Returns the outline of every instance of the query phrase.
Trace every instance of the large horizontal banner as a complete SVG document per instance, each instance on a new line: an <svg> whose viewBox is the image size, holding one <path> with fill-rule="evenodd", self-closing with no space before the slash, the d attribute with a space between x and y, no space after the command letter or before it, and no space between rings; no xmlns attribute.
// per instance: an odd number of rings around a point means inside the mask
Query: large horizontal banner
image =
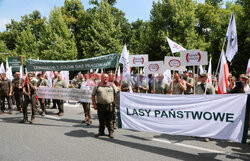
<svg viewBox="0 0 250 161"><path fill-rule="evenodd" d="M148 62L148 55L129 55L129 59L130 67L141 67L145 66L145 63Z"/></svg>
<svg viewBox="0 0 250 161"><path fill-rule="evenodd" d="M141 131L145 131L162 133L174 135L180 135L204 137L227 140L230 140L238 142L242 141L244 126L246 108L247 94L217 95L166 95L152 94L130 93L120 92L120 111L122 128L127 129L131 129Z"/></svg>
<svg viewBox="0 0 250 161"><path fill-rule="evenodd" d="M181 60L181 64L184 66L203 65L207 65L208 64L207 57L207 53L206 51L192 50L184 50L186 51L181 51L180 54Z"/></svg>
<svg viewBox="0 0 250 161"><path fill-rule="evenodd" d="M108 54L110 55L105 55L103 56L85 59L77 60L64 61L48 60L26 60L26 64L27 70L28 72L35 71L78 71L82 70L99 69L110 68L114 68L116 67L118 62L119 54Z"/></svg>
<svg viewBox="0 0 250 161"><path fill-rule="evenodd" d="M92 92L92 88L81 89L69 88L58 88L42 87L38 87L36 93L39 98L53 99L68 100L84 102L88 102L91 103Z"/></svg>

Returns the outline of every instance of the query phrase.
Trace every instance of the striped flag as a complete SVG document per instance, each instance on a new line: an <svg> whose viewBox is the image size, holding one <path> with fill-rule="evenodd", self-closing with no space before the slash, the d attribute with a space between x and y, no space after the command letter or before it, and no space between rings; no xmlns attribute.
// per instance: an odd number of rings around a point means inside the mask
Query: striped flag
<svg viewBox="0 0 250 161"><path fill-rule="evenodd" d="M212 63L211 65L212 58L210 58L208 70L208 84L211 84L212 86Z"/></svg>
<svg viewBox="0 0 250 161"><path fill-rule="evenodd" d="M227 90L226 90L229 84L228 82L229 70L228 66L224 52L223 50L221 54L221 59L220 70L218 84L218 94L226 94L227 92Z"/></svg>

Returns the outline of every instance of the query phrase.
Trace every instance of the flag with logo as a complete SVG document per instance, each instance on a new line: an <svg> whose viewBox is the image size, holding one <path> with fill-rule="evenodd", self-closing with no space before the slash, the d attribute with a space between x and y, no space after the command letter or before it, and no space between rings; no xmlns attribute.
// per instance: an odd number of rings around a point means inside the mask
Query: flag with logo
<svg viewBox="0 0 250 161"><path fill-rule="evenodd" d="M218 84L218 94L226 94L227 92L227 90L226 90L229 84L228 82L229 70L226 58L224 54L224 51L222 51L221 55L221 59L220 70Z"/></svg>
<svg viewBox="0 0 250 161"><path fill-rule="evenodd" d="M167 37L167 40L170 47L172 53L174 53L186 50L186 49L182 47L182 46L171 40Z"/></svg>
<svg viewBox="0 0 250 161"><path fill-rule="evenodd" d="M234 11L233 11L229 22L229 26L228 27L226 36L228 41L227 46L226 52L226 56L228 61L231 62L233 58L238 50L237 34L236 29L236 24L235 20Z"/></svg>

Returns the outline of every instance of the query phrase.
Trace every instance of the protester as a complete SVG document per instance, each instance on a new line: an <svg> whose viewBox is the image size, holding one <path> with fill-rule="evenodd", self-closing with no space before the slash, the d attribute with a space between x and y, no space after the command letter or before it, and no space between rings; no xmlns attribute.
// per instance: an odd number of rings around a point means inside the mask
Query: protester
<svg viewBox="0 0 250 161"><path fill-rule="evenodd" d="M113 131L114 133L114 131L112 123L113 114L115 107L115 94L117 91L116 86L114 85L111 86L110 87L108 74L104 73L103 72L102 79L100 85L94 87L92 95L92 103L94 107L95 111L96 109L97 111L99 122L99 130L98 134L94 135L97 137L102 136L106 133L104 133L105 128L105 124L108 129L110 138L114 138Z"/></svg>
<svg viewBox="0 0 250 161"><path fill-rule="evenodd" d="M195 90L195 94L215 94L215 88L211 85L207 83L208 75L206 73L202 73L201 75L200 73L199 79L200 83L196 85Z"/></svg>
<svg viewBox="0 0 250 161"><path fill-rule="evenodd" d="M181 78L178 72L175 72L174 75L174 79L171 84L172 85L171 89L172 88L169 92L173 94L184 94L184 92L185 92L187 88L186 86L186 82L182 79Z"/></svg>
<svg viewBox="0 0 250 161"><path fill-rule="evenodd" d="M12 81L14 96L14 97L16 101L17 112L18 111L20 111L22 114L23 110L23 89L24 81L21 77L20 79L20 73L18 72L15 73L15 77Z"/></svg>
<svg viewBox="0 0 250 161"><path fill-rule="evenodd" d="M188 71L184 71L183 79L185 80L187 88L185 92L183 93L185 94L189 94L187 95L193 94L194 80L192 77L189 76L193 74L191 73L186 72Z"/></svg>
<svg viewBox="0 0 250 161"><path fill-rule="evenodd" d="M48 81L45 79L44 79L42 74L40 72L37 76L38 78L37 87L48 87ZM45 99L43 98L38 98L40 105L42 109L41 115L44 116L45 116L46 112Z"/></svg>
<svg viewBox="0 0 250 161"><path fill-rule="evenodd" d="M133 87L134 91L134 92L141 93L147 93L149 89L149 87L143 74L139 74L139 81L138 79L134 85L134 89Z"/></svg>
<svg viewBox="0 0 250 161"><path fill-rule="evenodd" d="M156 94L167 94L170 89L170 85L166 82L164 80L164 75L162 74L160 74L156 77L158 78L156 82L155 83L155 89L151 89L151 93Z"/></svg>
<svg viewBox="0 0 250 161"><path fill-rule="evenodd" d="M86 123L87 126L88 124L88 126L92 124L92 117L91 113L90 104L89 102L82 102L82 104L84 112L85 120L82 121L82 123ZM95 85L95 84L94 80L93 80L89 78L89 74L84 74L84 78L82 83L81 85L81 89L89 89L89 90L93 88Z"/></svg>
<svg viewBox="0 0 250 161"><path fill-rule="evenodd" d="M54 76L52 80L52 87L55 87L55 83L57 82L59 72L58 71L54 71ZM54 99L52 99L53 106L51 107L54 109L56 109L56 100Z"/></svg>
<svg viewBox="0 0 250 161"><path fill-rule="evenodd" d="M8 103L9 110L9 114L12 114L13 112L12 102L12 98L11 97L13 92L13 88L11 80L10 80L7 78L5 73L3 73L1 74L0 89L0 97L1 109L0 114L3 114L5 110L5 98L7 99Z"/></svg>
<svg viewBox="0 0 250 161"><path fill-rule="evenodd" d="M23 91L24 95L24 99L23 114L23 120L20 121L20 123L24 123L28 121L28 114L27 109L29 104L31 104L31 113L32 111L31 119L30 123L33 124L34 122L35 117L36 103L37 102L36 97L36 89L37 83L33 78L33 74L31 73L30 72L27 76L24 86Z"/></svg>
<svg viewBox="0 0 250 161"><path fill-rule="evenodd" d="M61 75L59 73L57 76L57 80L54 85L54 88L67 88L67 85L65 80L63 80ZM58 116L63 116L64 113L64 109L63 104L64 104L63 100L61 100L55 99L55 103L58 105L59 113L58 111Z"/></svg>
<svg viewBox="0 0 250 161"><path fill-rule="evenodd" d="M235 83L235 87L228 92L230 93L245 93L244 88L244 83L242 81L238 81Z"/></svg>

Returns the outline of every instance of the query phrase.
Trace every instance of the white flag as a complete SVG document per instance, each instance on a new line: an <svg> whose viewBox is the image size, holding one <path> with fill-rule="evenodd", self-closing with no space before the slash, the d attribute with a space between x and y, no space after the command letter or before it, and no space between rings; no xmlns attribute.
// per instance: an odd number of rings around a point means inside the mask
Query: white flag
<svg viewBox="0 0 250 161"><path fill-rule="evenodd" d="M199 66L200 74L205 73L205 72L202 65Z"/></svg>
<svg viewBox="0 0 250 161"><path fill-rule="evenodd" d="M5 71L4 64L2 62L0 69L0 73L5 73Z"/></svg>
<svg viewBox="0 0 250 161"><path fill-rule="evenodd" d="M224 51L222 51L221 55L221 59L220 70L218 84L218 94L226 94L227 92L227 90L226 90L229 84L228 82L229 70L225 55L224 56Z"/></svg>
<svg viewBox="0 0 250 161"><path fill-rule="evenodd" d="M233 10L230 20L229 25L228 27L226 36L228 41L227 46L226 52L226 56L228 61L231 62L233 58L238 50L237 34L236 29L236 24L235 19L234 12Z"/></svg>
<svg viewBox="0 0 250 161"><path fill-rule="evenodd" d="M99 70L100 69L96 69L95 74L97 74Z"/></svg>
<svg viewBox="0 0 250 161"><path fill-rule="evenodd" d="M143 74L143 71L141 67L140 70L140 74Z"/></svg>
<svg viewBox="0 0 250 161"><path fill-rule="evenodd" d="M167 69L166 69L164 73L164 80L170 84L171 84L172 80L171 74L171 70Z"/></svg>
<svg viewBox="0 0 250 161"><path fill-rule="evenodd" d="M172 53L173 53L179 52L187 49L184 48L180 45L171 40L167 37L167 40L170 47Z"/></svg>
<svg viewBox="0 0 250 161"><path fill-rule="evenodd" d="M14 79L12 75L12 69L13 68L9 67L8 60L6 60L6 77L11 80L13 80Z"/></svg>
<svg viewBox="0 0 250 161"><path fill-rule="evenodd" d="M62 77L62 80L63 78L66 82L67 86L69 86L69 71L61 71L60 73Z"/></svg>
<svg viewBox="0 0 250 161"><path fill-rule="evenodd" d="M250 75L250 60L249 58L247 69L246 74Z"/></svg>
<svg viewBox="0 0 250 161"><path fill-rule="evenodd" d="M211 62L212 58L210 58L208 70L208 78L207 82L212 85L212 66Z"/></svg>
<svg viewBox="0 0 250 161"><path fill-rule="evenodd" d="M123 64L123 80L125 80L125 79L130 77L130 72L129 57L129 53L127 49L126 44L125 44L123 48L119 62Z"/></svg>

